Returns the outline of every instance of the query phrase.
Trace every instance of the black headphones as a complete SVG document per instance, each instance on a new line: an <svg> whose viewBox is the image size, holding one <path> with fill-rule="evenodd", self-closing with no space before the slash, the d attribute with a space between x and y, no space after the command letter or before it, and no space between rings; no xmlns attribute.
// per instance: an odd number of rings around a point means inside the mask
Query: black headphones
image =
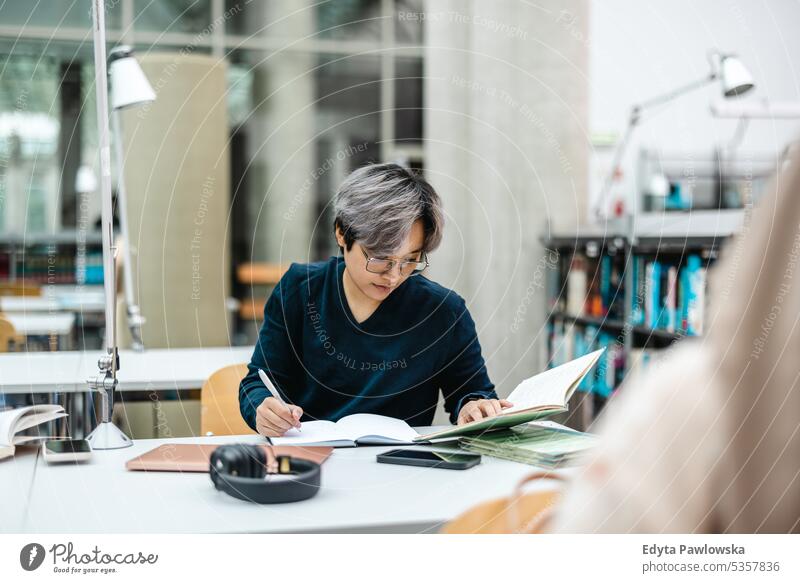
<svg viewBox="0 0 800 583"><path fill-rule="evenodd" d="M313 497L319 491L321 470L319 464L307 460L285 456L276 456L277 472L268 472L266 452L262 446L250 444L221 445L212 452L210 459L210 476L215 488L236 498L261 504L282 503L300 501Z"/></svg>

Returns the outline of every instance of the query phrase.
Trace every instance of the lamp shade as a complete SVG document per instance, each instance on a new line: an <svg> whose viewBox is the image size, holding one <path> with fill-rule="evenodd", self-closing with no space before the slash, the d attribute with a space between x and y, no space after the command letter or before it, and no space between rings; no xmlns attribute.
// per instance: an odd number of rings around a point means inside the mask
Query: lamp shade
<svg viewBox="0 0 800 583"><path fill-rule="evenodd" d="M753 79L750 73L738 57L731 55L725 55L721 57L720 66L720 79L724 96L729 97L739 96L751 90L754 86Z"/></svg>
<svg viewBox="0 0 800 583"><path fill-rule="evenodd" d="M648 186L648 193L649 195L663 198L669 195L671 188L668 178L663 173L656 173L651 176Z"/></svg>
<svg viewBox="0 0 800 583"><path fill-rule="evenodd" d="M78 193L87 194L95 192L97 190L98 184L97 178L92 168L87 165L81 165L78 169L76 177L75 191Z"/></svg>
<svg viewBox="0 0 800 583"><path fill-rule="evenodd" d="M131 106L154 101L156 95L135 57L132 49L127 46L120 46L110 51L108 59L108 66L111 85L110 97L111 107L116 110Z"/></svg>

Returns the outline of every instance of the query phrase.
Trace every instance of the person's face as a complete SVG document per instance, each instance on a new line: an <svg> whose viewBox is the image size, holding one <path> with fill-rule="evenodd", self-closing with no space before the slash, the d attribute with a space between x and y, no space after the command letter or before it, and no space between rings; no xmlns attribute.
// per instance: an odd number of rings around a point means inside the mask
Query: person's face
<svg viewBox="0 0 800 583"><path fill-rule="evenodd" d="M354 284L365 296L378 302L382 301L406 280L410 275L403 276L400 271L400 261L420 261L423 254L424 230L422 220L417 220L413 225L407 237L395 255L387 257L379 257L372 254L356 241L348 252L346 248L344 238L337 226L336 234L338 245L344 249L344 255L346 270ZM396 262L393 268L385 273L373 273L366 270L367 259L365 254L376 259L390 259Z"/></svg>

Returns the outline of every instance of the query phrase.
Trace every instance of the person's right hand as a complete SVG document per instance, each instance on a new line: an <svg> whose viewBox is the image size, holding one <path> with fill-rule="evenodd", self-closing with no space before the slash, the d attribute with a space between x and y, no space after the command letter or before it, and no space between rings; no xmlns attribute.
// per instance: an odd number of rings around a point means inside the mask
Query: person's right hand
<svg viewBox="0 0 800 583"><path fill-rule="evenodd" d="M287 431L292 428L301 428L300 419L303 413L302 408L298 406L284 404L274 397L266 397L258 407L256 413L256 419L257 429L260 434L269 437L278 437L283 435Z"/></svg>

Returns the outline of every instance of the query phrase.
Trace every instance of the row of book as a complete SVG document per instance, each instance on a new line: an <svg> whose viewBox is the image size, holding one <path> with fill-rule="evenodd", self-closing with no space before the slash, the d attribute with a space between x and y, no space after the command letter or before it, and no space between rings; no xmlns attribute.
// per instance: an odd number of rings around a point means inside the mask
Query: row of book
<svg viewBox="0 0 800 583"><path fill-rule="evenodd" d="M631 295L630 324L688 335L702 335L706 289L706 269L699 255L691 254L681 260L659 260L643 255L634 255L631 267L632 271L633 291ZM595 258L577 253L560 258L557 277L551 277L548 292L551 310L577 317L591 317L602 318L622 323L626 321L624 274L624 256L605 254Z"/></svg>
<svg viewBox="0 0 800 583"><path fill-rule="evenodd" d="M63 284L81 284L88 285L103 284L103 265L101 252L91 252L86 254L83 262L73 254L53 253L28 253L24 255L18 255L13 261L9 254L0 254L0 280L10 280L13 276L17 279L44 285ZM12 271L12 260L14 264Z"/></svg>
<svg viewBox="0 0 800 583"><path fill-rule="evenodd" d="M674 262L660 261L639 256L635 257L632 264L634 289L632 296L631 315L633 325L640 325L688 335L702 335L705 308L706 286L706 270L699 255L689 255L684 262Z"/></svg>
<svg viewBox="0 0 800 583"><path fill-rule="evenodd" d="M555 367L599 349L606 349L594 369L581 382L577 390L596 393L604 398L610 396L623 380L625 372L625 352L620 337L591 325L583 326L570 321L556 318L549 323L549 349L550 359L549 366Z"/></svg>
<svg viewBox="0 0 800 583"><path fill-rule="evenodd" d="M575 316L605 317L620 320L624 318L624 257L620 255L604 255L595 259L577 253L570 256L562 256L559 266L558 277L552 278L550 294L551 308Z"/></svg>

